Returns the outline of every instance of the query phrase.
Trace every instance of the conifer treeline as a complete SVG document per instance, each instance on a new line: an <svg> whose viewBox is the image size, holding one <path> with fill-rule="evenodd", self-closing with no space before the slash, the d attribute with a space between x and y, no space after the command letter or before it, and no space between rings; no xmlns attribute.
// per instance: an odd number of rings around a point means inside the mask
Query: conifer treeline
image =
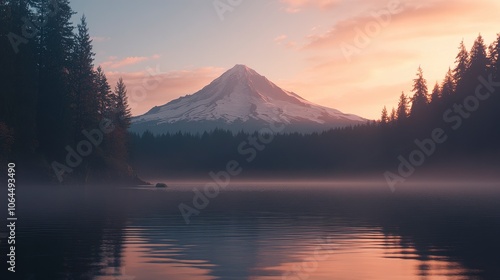
<svg viewBox="0 0 500 280"><path fill-rule="evenodd" d="M0 5L0 78L1 82L0 111L0 161L11 159L28 163L37 163L35 169L45 168L44 173L54 176L53 163L58 162L66 166L64 175L78 181L85 179L108 165L109 161L127 159L127 151L125 146L131 114L127 104L126 87L121 79L113 92L102 69L94 66L94 54L85 15L75 29L70 19L74 14L68 0L1 0ZM104 133L102 141L97 141L92 153L87 156L75 167L69 167L65 161L68 153L67 146L76 151L80 142L86 138L82 131L91 131L99 128L102 120L109 120L114 129L108 133Z"/></svg>
<svg viewBox="0 0 500 280"><path fill-rule="evenodd" d="M386 108L383 109L380 121L381 125L403 123L411 119L415 120L419 122L426 119L433 111L437 113L442 109L470 95L474 95L478 84L481 84L477 77L482 77L486 79L491 75L493 81L500 81L499 71L500 63L499 59L500 45L500 35L499 33L497 39L487 47L481 35L477 37L470 52L467 51L463 41L460 43L459 52L456 57L454 70L450 68L441 84L436 82L431 92L429 92L426 79L424 79L422 67L418 67L417 76L413 81L413 96L410 98L403 93L400 97L397 109L393 109L396 113L392 119L388 117Z"/></svg>
<svg viewBox="0 0 500 280"><path fill-rule="evenodd" d="M137 167L144 171L175 175L181 172L198 172L203 175L210 171L224 170L225 166L229 160L237 160L246 171L259 171L273 174L282 171L286 174L297 171L321 172L331 174L341 174L345 172L358 172L362 170L392 170L398 167L398 156L407 157L413 150L418 149L414 141L432 138L432 131L437 128L446 132L446 142L438 145L433 154L424 160L452 167L460 158L467 164L476 164L475 159L482 158L487 163L499 164L500 145L500 35L496 39L488 48L480 35L476 40L470 52L465 47L463 41L460 45L454 68L447 72L442 82L434 85L430 93L423 69L419 67L413 83L412 96L401 94L396 108L389 111L383 107L381 120L369 122L365 125L337 129L306 135L296 133L276 135L269 144L259 143L252 147L250 138L258 139L258 134L239 133L235 135L226 131L218 130L200 135L178 134L155 135L147 132L142 135L132 135L132 160ZM246 146L239 148L245 142Z"/></svg>

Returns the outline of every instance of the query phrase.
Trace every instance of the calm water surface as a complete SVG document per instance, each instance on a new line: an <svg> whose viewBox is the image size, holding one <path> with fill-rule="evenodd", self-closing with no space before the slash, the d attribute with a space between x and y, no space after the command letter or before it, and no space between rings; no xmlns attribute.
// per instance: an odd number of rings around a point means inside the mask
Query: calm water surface
<svg viewBox="0 0 500 280"><path fill-rule="evenodd" d="M474 187L443 191L441 186L397 190L394 194L385 186L330 186L326 184L235 184L224 190L186 224L179 210L180 203L193 206L193 188L203 186L195 184L175 184L165 191L148 188L123 188L108 190L86 189L18 188L18 211L16 277L3 279L137 279L260 279L264 280L287 279L294 280L317 279L500 279L500 192ZM6 253L5 232L2 228L2 258Z"/></svg>

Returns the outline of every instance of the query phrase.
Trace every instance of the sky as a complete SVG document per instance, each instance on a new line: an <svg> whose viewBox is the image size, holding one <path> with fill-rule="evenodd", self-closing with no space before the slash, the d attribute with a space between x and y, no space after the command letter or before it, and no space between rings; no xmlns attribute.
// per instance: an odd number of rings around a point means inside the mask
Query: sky
<svg viewBox="0 0 500 280"><path fill-rule="evenodd" d="M182 96L196 92L236 64L245 64L284 89L294 92L312 102L371 119L378 119L384 105L390 110L395 105L402 91L410 95L417 68L422 66L430 91L437 81L441 82L448 68L453 67L459 44L463 40L468 50L480 33L487 44L492 43L500 31L500 2L496 0L457 1L439 0L143 0L72 0L71 4L75 12L74 20L76 24L82 15L86 16L94 48L96 66L102 66L111 84L121 76L128 87L129 102L134 115L143 114L154 106L161 105Z"/></svg>

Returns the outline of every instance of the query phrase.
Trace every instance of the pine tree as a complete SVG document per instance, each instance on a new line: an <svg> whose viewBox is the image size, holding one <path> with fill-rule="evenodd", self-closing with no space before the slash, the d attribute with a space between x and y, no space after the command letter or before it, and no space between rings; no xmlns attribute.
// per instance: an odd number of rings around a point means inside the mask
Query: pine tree
<svg viewBox="0 0 500 280"><path fill-rule="evenodd" d="M404 123L408 118L408 106L409 108L408 102L408 98L403 92L400 97L399 99L397 111L396 112L397 122L400 124Z"/></svg>
<svg viewBox="0 0 500 280"><path fill-rule="evenodd" d="M469 54L464 44L464 41L462 40L459 47L459 52L457 56L455 61L456 65L453 71L453 78L455 82L455 87L460 87L466 76L467 71L469 66Z"/></svg>
<svg viewBox="0 0 500 280"><path fill-rule="evenodd" d="M426 115L428 109L427 104L428 106L428 92L427 83L423 76L423 71L420 66L417 71L417 78L413 80L413 89L412 91L414 94L411 100L412 102L411 111L410 116L418 118Z"/></svg>
<svg viewBox="0 0 500 280"><path fill-rule="evenodd" d="M0 103L0 122L4 122L8 129L12 134L13 144L18 153L30 156L36 147L36 119L38 91L36 56L36 28L32 23L35 18L28 1L22 0L3 2L0 5L0 82L1 86Z"/></svg>
<svg viewBox="0 0 500 280"><path fill-rule="evenodd" d="M39 78L39 89L37 125L40 147L40 151L47 156L59 158L64 155L64 149L60 148L74 142L74 129L72 121L71 104L72 99L71 95L69 73L71 58L71 53L73 49L73 26L71 23L71 18L74 13L69 5L69 0L54 0L48 1L40 0L36 0L39 18L46 19L45 23L40 30L38 54Z"/></svg>
<svg viewBox="0 0 500 280"><path fill-rule="evenodd" d="M100 65L96 70L95 75L95 82L97 89L97 109L100 119L105 117L110 118L111 116L110 111L114 108L113 103L113 97L112 93L111 88L107 80L107 78Z"/></svg>
<svg viewBox="0 0 500 280"><path fill-rule="evenodd" d="M390 117L389 118L389 122L391 123L395 123L397 120L397 116L395 108L393 107L391 111Z"/></svg>
<svg viewBox="0 0 500 280"><path fill-rule="evenodd" d="M494 80L496 81L500 80L500 33L498 33L497 36L496 40L490 45L489 50L489 57L488 55L489 63L489 68L490 72L493 76Z"/></svg>
<svg viewBox="0 0 500 280"><path fill-rule="evenodd" d="M127 90L122 78L120 78L117 83L115 90L116 102L116 122L121 129L126 130L128 129L131 123L131 110L128 105Z"/></svg>
<svg viewBox="0 0 500 280"><path fill-rule="evenodd" d="M70 73L72 94L74 113L74 119L75 137L79 137L82 130L98 126L99 119L98 112L99 99L98 98L96 80L93 62L95 54L92 51L92 41L90 38L85 16L82 15L81 22L77 27L78 31L75 37L75 42L72 57Z"/></svg>
<svg viewBox="0 0 500 280"><path fill-rule="evenodd" d="M432 91L431 98L431 103L434 104L438 104L441 98L441 90L439 85L437 81Z"/></svg>
<svg viewBox="0 0 500 280"><path fill-rule="evenodd" d="M469 65L467 73L467 82L468 86L467 90L471 90L471 87L475 87L478 82L478 77L481 76L486 78L489 62L487 53L487 49L483 39L480 34L475 41L471 50L470 53Z"/></svg>
<svg viewBox="0 0 500 280"><path fill-rule="evenodd" d="M455 90L455 84L453 76L453 74L450 68L449 69L447 73L443 82L441 92L441 96L444 98L448 98L452 96Z"/></svg>
<svg viewBox="0 0 500 280"><path fill-rule="evenodd" d="M383 125L387 124L389 122L389 118L387 110L385 105L382 111L381 116L380 123Z"/></svg>
<svg viewBox="0 0 500 280"><path fill-rule="evenodd" d="M112 133L111 136L113 144L111 148L111 156L116 159L121 161L125 161L128 157L127 146L127 137L128 133L127 130L131 123L131 112L127 100L127 90L122 78L120 78L116 85L114 94L115 98L115 104L113 121L115 128Z"/></svg>

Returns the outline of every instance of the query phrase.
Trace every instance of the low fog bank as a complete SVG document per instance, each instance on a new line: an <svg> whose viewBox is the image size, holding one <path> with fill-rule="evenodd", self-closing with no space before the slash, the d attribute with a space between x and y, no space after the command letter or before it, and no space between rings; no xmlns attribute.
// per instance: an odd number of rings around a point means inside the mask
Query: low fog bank
<svg viewBox="0 0 500 280"><path fill-rule="evenodd" d="M241 173L234 176L224 170L205 173L181 174L166 177L162 176L153 176L145 178L151 182L160 182L165 183L173 190L190 190L194 187L203 187L210 184L216 184L224 190L256 190L277 189L281 190L292 189L321 189L373 190L391 193L400 192L431 191L450 191L471 193L486 192L500 192L500 166L486 164L462 163L452 164L434 164L417 168L413 172L403 169L394 168L393 170L364 172L345 172L341 174L331 174L324 172L257 172L253 171L245 172L242 168Z"/></svg>
<svg viewBox="0 0 500 280"><path fill-rule="evenodd" d="M144 180L153 184L149 186L137 184L125 184L121 182L110 182L98 185L94 184L88 185L41 184L38 180L23 168L18 169L16 177L18 189L47 188L108 188L112 189L125 187L153 189L155 184L159 182L167 184L167 190L191 191L195 187L202 188L208 184L214 184L220 187L221 191L228 190L283 189L340 189L377 190L390 193L397 192L408 192L422 190L451 190L473 192L483 190L500 191L500 163L496 162L493 155L487 158L481 157L462 159L450 159L440 162L430 162L415 167L409 162L403 162L396 160L387 168L379 168L372 170L357 170L353 169L345 170L336 169L326 170L280 170L279 166L271 170L261 170L249 165L230 164L223 168L215 168L211 170L175 170L139 169L138 175Z"/></svg>

